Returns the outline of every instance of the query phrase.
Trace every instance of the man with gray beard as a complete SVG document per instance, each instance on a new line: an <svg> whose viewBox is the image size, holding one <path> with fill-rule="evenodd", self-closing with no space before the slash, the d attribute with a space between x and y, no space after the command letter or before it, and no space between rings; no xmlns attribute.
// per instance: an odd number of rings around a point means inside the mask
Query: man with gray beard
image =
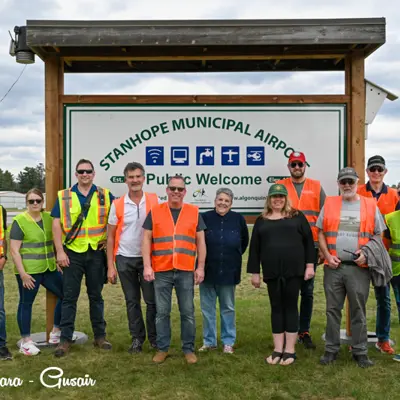
<svg viewBox="0 0 400 400"><path fill-rule="evenodd" d="M347 167L339 171L337 180L341 196L327 197L316 224L319 230L318 235L320 249L325 257L324 268L324 287L326 299L326 317L327 315L325 354L320 360L320 364L327 365L335 362L340 348L340 332L341 314L346 295L349 301L350 309L352 337L352 355L359 367L366 368L374 365L368 357L367 343L366 304L369 295L370 277L366 255L361 249L375 235L379 235L387 228L375 200L357 195L358 174L353 168Z"/></svg>

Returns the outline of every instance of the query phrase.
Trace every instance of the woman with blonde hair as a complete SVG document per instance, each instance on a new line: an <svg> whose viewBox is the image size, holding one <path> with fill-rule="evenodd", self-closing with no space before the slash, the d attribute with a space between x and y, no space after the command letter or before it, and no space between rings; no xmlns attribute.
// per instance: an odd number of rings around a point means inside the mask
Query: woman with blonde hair
<svg viewBox="0 0 400 400"><path fill-rule="evenodd" d="M16 275L20 297L17 315L17 319L22 339L20 346L20 353L29 356L37 355L40 351L31 338L32 306L41 284L58 297L54 315L54 327L50 335L49 343L56 344L60 341L61 298L63 298L62 277L57 270L53 244L52 225L52 218L49 213L43 210L44 197L41 191L37 189L30 189L26 195L27 211L15 216L10 233L10 248L15 267L14 271Z"/></svg>
<svg viewBox="0 0 400 400"><path fill-rule="evenodd" d="M302 281L310 279L314 276L315 249L311 229L305 216L298 210L292 208L288 196L287 190L284 185L272 184L269 190L263 213L256 220L251 237L247 272L252 274L251 284L256 288L260 288L260 263L262 267L263 279L267 285L271 308L271 321L274 345L274 350L270 356L266 358L266 362L273 365L277 364L286 365L292 364L296 358L295 347L298 329L298 299Z"/></svg>

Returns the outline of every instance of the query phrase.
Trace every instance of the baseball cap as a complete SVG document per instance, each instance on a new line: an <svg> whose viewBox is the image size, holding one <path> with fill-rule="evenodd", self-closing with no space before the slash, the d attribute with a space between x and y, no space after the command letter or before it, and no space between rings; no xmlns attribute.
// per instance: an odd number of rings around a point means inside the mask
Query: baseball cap
<svg viewBox="0 0 400 400"><path fill-rule="evenodd" d="M376 156L373 156L368 159L367 166L368 170L371 167L375 166L379 166L385 169L386 168L385 163L385 161L383 157L378 155L374 155Z"/></svg>
<svg viewBox="0 0 400 400"><path fill-rule="evenodd" d="M271 185L268 192L268 196L277 195L282 195L287 196L288 194L287 190L285 186L281 184L274 184L272 185Z"/></svg>
<svg viewBox="0 0 400 400"><path fill-rule="evenodd" d="M289 163L293 162L294 161L302 161L300 162L306 163L306 159L304 153L300 152L292 152L289 157Z"/></svg>
<svg viewBox="0 0 400 400"><path fill-rule="evenodd" d="M355 169L351 167L346 167L344 168L343 168L339 171L337 180L339 181L347 178L357 180L359 177Z"/></svg>

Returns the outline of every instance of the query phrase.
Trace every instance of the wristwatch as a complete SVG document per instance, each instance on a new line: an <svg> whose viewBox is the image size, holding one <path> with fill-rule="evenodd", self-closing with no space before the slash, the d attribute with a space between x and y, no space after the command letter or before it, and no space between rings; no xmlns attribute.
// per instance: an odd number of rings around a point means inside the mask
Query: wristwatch
<svg viewBox="0 0 400 400"><path fill-rule="evenodd" d="M6 262L8 259L8 258L5 254L1 254L0 256L0 260L1 258L5 258Z"/></svg>

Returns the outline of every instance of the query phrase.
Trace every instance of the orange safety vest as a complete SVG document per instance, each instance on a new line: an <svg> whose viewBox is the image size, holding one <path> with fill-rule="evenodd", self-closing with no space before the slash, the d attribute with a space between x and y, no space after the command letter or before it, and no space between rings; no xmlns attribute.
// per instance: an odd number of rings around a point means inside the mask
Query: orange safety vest
<svg viewBox="0 0 400 400"><path fill-rule="evenodd" d="M388 191L387 193L382 193L379 197L378 201L373 197L372 192L367 190L367 185L363 184L358 187L357 192L360 195L369 198L373 198L377 204L378 207L382 215L384 216L395 211L398 201L398 196L396 190L392 188L387 187ZM390 245L390 241L382 235L382 239L385 246L388 251Z"/></svg>
<svg viewBox="0 0 400 400"><path fill-rule="evenodd" d="M114 200L114 204L116 213L117 220L117 227L115 236L114 255L114 260L117 253L119 245L121 235L124 224L124 212L125 196L123 196ZM146 216L154 206L158 204L158 198L157 194L153 193L145 193L146 213Z"/></svg>
<svg viewBox="0 0 400 400"><path fill-rule="evenodd" d="M152 210L153 237L152 250L152 269L156 272L168 271L174 269L189 271L194 271L197 246L196 245L196 233L199 211L198 207L190 204L184 204L175 225L173 219L168 203L167 202L155 206Z"/></svg>
<svg viewBox="0 0 400 400"><path fill-rule="evenodd" d="M340 219L342 204L342 196L332 196L326 198L324 206L323 231L327 244L329 252L333 256L337 256L336 244L340 223ZM374 234L376 210L377 206L375 202L365 197L360 197L360 228L359 233L358 248L360 248L367 243Z"/></svg>
<svg viewBox="0 0 400 400"><path fill-rule="evenodd" d="M310 225L312 232L315 245L318 245L318 231L316 224L320 211L320 199L321 185L319 181L306 178L300 198L299 198L291 178L286 178L275 182L285 186L288 192L288 195L293 208L300 210L306 217Z"/></svg>

